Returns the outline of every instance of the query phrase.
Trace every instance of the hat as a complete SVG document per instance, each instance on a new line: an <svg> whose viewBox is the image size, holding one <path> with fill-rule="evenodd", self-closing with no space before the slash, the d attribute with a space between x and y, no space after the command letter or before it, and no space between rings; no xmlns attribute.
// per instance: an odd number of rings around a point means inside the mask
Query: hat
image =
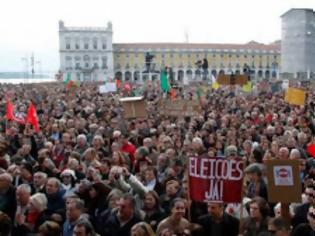
<svg viewBox="0 0 315 236"><path fill-rule="evenodd" d="M73 180L76 180L75 172L73 170L69 169L65 169L61 174L61 177L67 176L71 176L75 179Z"/></svg>
<svg viewBox="0 0 315 236"><path fill-rule="evenodd" d="M257 163L252 163L254 164L251 164L245 168L245 173L257 173L259 175L263 174L262 173L262 171L260 167Z"/></svg>
<svg viewBox="0 0 315 236"><path fill-rule="evenodd" d="M37 210L42 211L46 209L47 207L47 202L48 202L45 194L41 193L37 193L33 195L30 200L33 205Z"/></svg>
<svg viewBox="0 0 315 236"><path fill-rule="evenodd" d="M227 147L226 152L226 156L235 155L237 155L237 147L233 145L231 145Z"/></svg>

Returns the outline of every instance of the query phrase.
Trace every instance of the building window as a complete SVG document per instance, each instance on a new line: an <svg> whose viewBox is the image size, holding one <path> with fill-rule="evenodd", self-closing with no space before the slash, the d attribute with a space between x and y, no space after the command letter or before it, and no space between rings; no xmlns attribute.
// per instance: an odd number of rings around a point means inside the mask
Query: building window
<svg viewBox="0 0 315 236"><path fill-rule="evenodd" d="M76 68L77 70L80 69L80 63L78 62L76 62L75 70Z"/></svg>
<svg viewBox="0 0 315 236"><path fill-rule="evenodd" d="M231 56L233 55L229 54L229 58L233 57Z"/></svg>
<svg viewBox="0 0 315 236"><path fill-rule="evenodd" d="M98 48L98 42L96 38L94 38L93 41L93 49L97 50Z"/></svg>
<svg viewBox="0 0 315 236"><path fill-rule="evenodd" d="M215 56L217 55L213 54L213 58L217 57Z"/></svg>
<svg viewBox="0 0 315 236"><path fill-rule="evenodd" d="M106 39L102 39L102 48L104 51L107 47Z"/></svg>
<svg viewBox="0 0 315 236"><path fill-rule="evenodd" d="M126 58L129 58L129 53L126 53Z"/></svg>
<svg viewBox="0 0 315 236"><path fill-rule="evenodd" d="M85 62L85 67L88 68L89 67L89 63L87 62Z"/></svg>
<svg viewBox="0 0 315 236"><path fill-rule="evenodd" d="M224 56L224 54L221 54L221 58L225 57Z"/></svg>
<svg viewBox="0 0 315 236"><path fill-rule="evenodd" d="M277 60L277 56L275 54L274 56L274 60Z"/></svg>
<svg viewBox="0 0 315 236"><path fill-rule="evenodd" d="M247 55L245 53L244 58L247 58Z"/></svg>
<svg viewBox="0 0 315 236"><path fill-rule="evenodd" d="M102 67L103 69L107 69L107 58L108 57L104 56L102 58Z"/></svg>
<svg viewBox="0 0 315 236"><path fill-rule="evenodd" d="M85 39L84 42L84 49L87 49L85 50L89 49L89 43L88 39Z"/></svg>
<svg viewBox="0 0 315 236"><path fill-rule="evenodd" d="M100 68L99 67L97 62L94 62L94 68L96 69Z"/></svg>
<svg viewBox="0 0 315 236"><path fill-rule="evenodd" d="M80 49L80 47L79 42L76 42L75 47L76 49Z"/></svg>
<svg viewBox="0 0 315 236"><path fill-rule="evenodd" d="M66 44L66 49L69 49L67 50L71 49L71 44L70 40L71 42L70 38L66 38L65 40Z"/></svg>

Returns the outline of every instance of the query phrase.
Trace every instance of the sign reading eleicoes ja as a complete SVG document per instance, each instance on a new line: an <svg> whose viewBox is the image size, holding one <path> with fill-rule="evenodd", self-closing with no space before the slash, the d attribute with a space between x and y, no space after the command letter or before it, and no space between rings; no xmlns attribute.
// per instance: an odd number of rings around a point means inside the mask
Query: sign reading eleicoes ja
<svg viewBox="0 0 315 236"><path fill-rule="evenodd" d="M231 159L215 158L210 158L206 157L199 156L201 157L189 157L189 164L188 168L190 189L190 196L192 200L206 202L215 202L236 203L241 202L242 193L243 177L243 163L242 159L238 158Z"/></svg>

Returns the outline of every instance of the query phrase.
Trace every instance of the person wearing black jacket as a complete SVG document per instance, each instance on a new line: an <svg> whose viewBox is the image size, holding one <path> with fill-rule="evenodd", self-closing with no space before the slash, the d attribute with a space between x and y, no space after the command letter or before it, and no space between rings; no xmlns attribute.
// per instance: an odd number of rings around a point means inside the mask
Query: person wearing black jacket
<svg viewBox="0 0 315 236"><path fill-rule="evenodd" d="M129 236L132 226L141 221L141 220L137 213L136 212L135 205L135 201L132 195L128 194L125 194L119 201L118 206L118 210L112 212L104 223L103 232L101 232L101 236Z"/></svg>
<svg viewBox="0 0 315 236"><path fill-rule="evenodd" d="M215 236L237 236L239 233L239 220L236 218L224 212L224 207L223 203L208 203L208 214L203 216L199 217L197 223L201 225L203 229L201 230L203 231L202 235Z"/></svg>

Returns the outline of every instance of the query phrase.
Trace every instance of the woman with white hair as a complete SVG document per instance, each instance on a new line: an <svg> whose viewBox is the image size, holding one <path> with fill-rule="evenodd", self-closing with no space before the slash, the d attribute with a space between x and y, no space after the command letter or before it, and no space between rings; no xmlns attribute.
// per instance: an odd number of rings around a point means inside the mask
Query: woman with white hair
<svg viewBox="0 0 315 236"><path fill-rule="evenodd" d="M47 207L47 202L48 202L46 197L45 194L41 193L37 193L33 195L32 195L29 203L28 210L25 215L21 215L17 218L16 218L18 226L25 228L22 230L26 233L24 234L31 233L38 233L39 226L44 223L47 219L48 217L45 211Z"/></svg>

